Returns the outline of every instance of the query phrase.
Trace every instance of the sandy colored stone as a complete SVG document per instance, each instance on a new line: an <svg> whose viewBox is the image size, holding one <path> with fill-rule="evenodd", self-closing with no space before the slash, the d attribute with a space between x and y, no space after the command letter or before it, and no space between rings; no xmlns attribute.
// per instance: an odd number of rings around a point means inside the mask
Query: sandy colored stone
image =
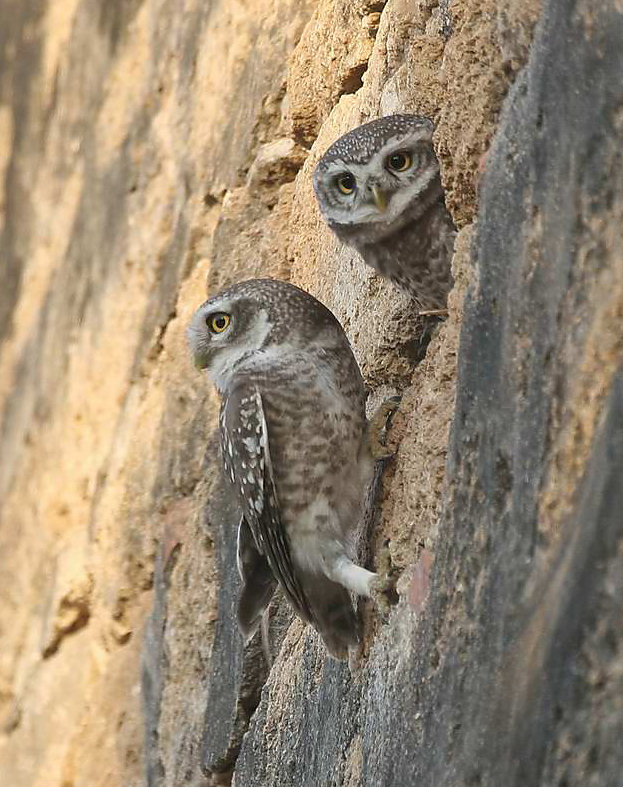
<svg viewBox="0 0 623 787"><path fill-rule="evenodd" d="M593 218L590 204L582 204L582 221L576 251L580 272L567 299L561 321L564 328L553 361L555 366L562 369L572 357L577 360L572 374L555 373L555 385L559 393L552 408L549 430L551 445L551 459L548 478L542 493L539 523L540 534L547 548L558 540L572 506L575 490L579 484L601 420L605 399L610 391L623 354L623 337L618 329L623 315L623 264L603 268L599 262L601 255L619 248L620 234L616 228L623 219L621 202L617 200L606 217ZM581 331L576 328L583 320L587 327ZM614 145L609 153L613 157L617 155ZM613 158L612 167L617 167Z"/></svg>
<svg viewBox="0 0 623 787"><path fill-rule="evenodd" d="M279 780L281 760L313 727L320 751L336 757L314 766L340 784L363 783L371 733L337 721L358 719L362 696L374 696L380 726L385 696L365 695L364 685L384 690L386 675L406 680L400 671L417 652L417 623L452 599L426 679L442 668L451 634L475 626L467 597L483 602L488 533L478 527L467 551L473 575L456 558L456 581L439 589L433 566L430 593L416 613L409 606L409 578L423 547L434 556L452 547L439 541L439 512L454 492L446 486L448 431L453 418L464 292L479 298L480 272L472 254L480 187L503 101L527 57L540 2L452 1L256 0L246 3L152 0L91 4L62 0L50 4L7 4L12 39L1 49L0 158L3 261L20 275L3 285L0 368L0 574L0 771L11 787L89 787L144 784L145 709L141 704L141 650L155 600L154 567L162 565L164 612L156 623L162 638L154 649L162 684L154 705L155 761L161 785L202 784L201 751L218 597L213 539L204 517L218 459L214 430L218 402L187 356L185 330L193 310L210 293L251 275L288 278L326 302L345 326L368 385L370 411L388 393L404 393L390 436L398 452L384 479L379 523L373 537L373 563L386 543L394 568L405 571L400 606L384 619L365 607L366 641L358 671L328 663L316 634L297 620L289 627L265 689L250 741L261 741L264 771ZM453 266L456 280L448 319L440 326L424 360L415 370L408 354L413 318L408 300L335 239L320 217L312 187L313 168L328 146L342 134L372 117L401 111L433 117L448 205L460 229ZM621 359L622 285L619 266L599 267L600 251L617 248L621 206L616 201L596 220L584 204L577 251L579 275L560 314L561 337L552 356L557 390L548 425L551 457L538 506L544 567L557 557L572 499L600 428L600 415ZM529 325L518 325L514 375L528 375L532 349ZM535 216L526 261L538 264L543 231ZM414 735L424 728L417 707L412 718ZM340 743L329 742L337 726Z"/></svg>
<svg viewBox="0 0 623 787"><path fill-rule="evenodd" d="M356 2L346 2L342 0L321 0L307 25L291 59L288 80L289 111L295 138L308 147L314 142L322 125L341 96L355 93L361 88L381 18L378 8L384 6L385 2L373 3L360 0Z"/></svg>
<svg viewBox="0 0 623 787"><path fill-rule="evenodd" d="M421 546L431 547L435 541L442 495L447 444L455 397L456 362L458 350L463 298L470 280L470 246L473 234L471 227L462 231L457 238L453 266L455 285L449 301L449 318L440 325L428 349L426 357L413 373L410 387L404 396L392 426L391 441L396 448L396 456L385 477L384 490L383 518L377 538L377 552L382 543L388 544L393 564L401 569L408 568Z"/></svg>

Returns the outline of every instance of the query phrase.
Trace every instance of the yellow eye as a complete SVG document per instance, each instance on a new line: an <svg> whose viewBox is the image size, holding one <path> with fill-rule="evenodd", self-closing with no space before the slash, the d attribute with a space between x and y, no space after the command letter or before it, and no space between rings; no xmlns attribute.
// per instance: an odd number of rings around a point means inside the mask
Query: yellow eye
<svg viewBox="0 0 623 787"><path fill-rule="evenodd" d="M351 173L347 172L337 176L335 182L337 187L342 194L349 195L355 191L356 187L356 179Z"/></svg>
<svg viewBox="0 0 623 787"><path fill-rule="evenodd" d="M389 169L399 172L407 170L412 165L412 157L410 153L406 151L398 151L387 157L386 164Z"/></svg>
<svg viewBox="0 0 623 787"><path fill-rule="evenodd" d="M222 312L218 312L208 316L206 321L211 332L218 334L223 333L229 326L231 322L230 316L226 313Z"/></svg>

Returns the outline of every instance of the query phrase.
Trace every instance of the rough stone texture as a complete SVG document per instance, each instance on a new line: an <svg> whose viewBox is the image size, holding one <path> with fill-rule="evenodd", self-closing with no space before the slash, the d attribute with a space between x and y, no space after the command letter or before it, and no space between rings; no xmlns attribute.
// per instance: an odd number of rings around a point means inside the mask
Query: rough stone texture
<svg viewBox="0 0 623 787"><path fill-rule="evenodd" d="M228 196L244 186L247 170L260 146L284 135L278 130L289 56L313 9L302 1L254 3L96 0L40 2L4 2L0 61L4 184L0 299L2 303L0 525L0 772L6 785L131 785L144 783L143 720L139 666L145 623L152 607L154 558L166 563L167 598L154 612L151 641L164 650L143 660L156 674L146 726L161 750L148 761L170 781L198 778L217 604L213 543L201 512L213 483L216 449L210 442L217 404L188 361L184 331L191 312L204 297L213 232Z"/></svg>
<svg viewBox="0 0 623 787"><path fill-rule="evenodd" d="M618 480L623 467L623 349L618 322L623 304L623 281L619 245L623 177L619 130L622 17L613 12L591 17L590 37L586 38L586 9L572 12L552 2L546 9L528 68L516 82L487 167L473 252L475 274L467 301L459 359L458 391L430 601L419 619L404 601L378 637L364 670L351 678L344 666L309 660L288 704L280 700L280 685L289 664L276 664L238 760L235 784L442 784L618 784L622 758L613 752L622 732L620 634L622 504ZM544 500L560 534L557 545L541 536ZM335 734L318 738L318 728ZM568 41L578 42L570 54Z"/></svg>
<svg viewBox="0 0 623 787"><path fill-rule="evenodd" d="M622 133L623 14L616 6L548 1L484 0L254 0L245 4L218 0L2 0L0 35L0 633L0 774L3 787L167 786L228 783L251 785L615 785L621 781L621 680L623 393ZM257 274L288 277L328 303L348 331L374 403L397 388L405 394L390 437L397 454L386 470L369 551L374 566L385 544L399 582L400 602L385 619L363 603L367 634L362 656L351 668L327 659L315 633L278 610L270 641L275 658L268 680L257 640L244 649L231 619L236 589L233 542L237 516L219 482L214 395L188 363L184 333L190 314L208 290ZM449 206L459 227L449 318L435 334L423 363L413 368L409 303L334 239L318 215L310 179L314 165L332 140L364 120L397 110L432 115Z"/></svg>

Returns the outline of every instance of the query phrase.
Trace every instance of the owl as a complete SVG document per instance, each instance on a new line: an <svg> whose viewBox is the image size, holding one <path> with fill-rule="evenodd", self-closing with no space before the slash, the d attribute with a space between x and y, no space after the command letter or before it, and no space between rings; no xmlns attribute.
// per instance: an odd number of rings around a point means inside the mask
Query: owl
<svg viewBox="0 0 623 787"><path fill-rule="evenodd" d="M445 205L439 166L432 144L433 124L428 118L411 115L393 115L364 124L341 137L328 149L315 168L313 182L320 209L329 226L340 239L357 250L367 264L411 294L423 310L445 309L447 295L452 286L451 263L456 229Z"/></svg>
<svg viewBox="0 0 623 787"><path fill-rule="evenodd" d="M189 342L196 366L206 371L221 397L220 424L221 451L225 470L235 488L242 510L237 539L237 559L242 588L238 603L238 623L247 641L254 634L278 584L298 616L318 630L332 656L346 659L349 648L359 642L359 624L349 593L373 596L377 576L354 562L354 535L374 465L365 411L365 394L362 376L344 331L334 315L314 297L284 281L258 279L237 284L207 300L196 312L189 327Z"/></svg>

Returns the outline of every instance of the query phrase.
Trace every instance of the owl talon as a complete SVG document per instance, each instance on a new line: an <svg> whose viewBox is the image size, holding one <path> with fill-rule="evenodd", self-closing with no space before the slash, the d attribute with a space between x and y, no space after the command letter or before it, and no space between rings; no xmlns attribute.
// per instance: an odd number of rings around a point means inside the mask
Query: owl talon
<svg viewBox="0 0 623 787"><path fill-rule="evenodd" d="M392 606L397 605L399 598L396 589L396 579L389 576L377 577L373 584L372 591L372 596L380 612L384 614L388 614Z"/></svg>
<svg viewBox="0 0 623 787"><path fill-rule="evenodd" d="M369 432L370 448L373 458L379 460L392 458L396 452L389 451L386 444L388 430L391 426L392 419L400 404L402 397L398 395L387 398L382 402L373 415L369 423Z"/></svg>
<svg viewBox="0 0 623 787"><path fill-rule="evenodd" d="M387 545L380 550L378 558L378 572L371 584L372 597L375 601L379 609L383 614L387 614L394 605L398 603L399 598L396 589L396 583L398 578L397 573L392 567L391 554Z"/></svg>

